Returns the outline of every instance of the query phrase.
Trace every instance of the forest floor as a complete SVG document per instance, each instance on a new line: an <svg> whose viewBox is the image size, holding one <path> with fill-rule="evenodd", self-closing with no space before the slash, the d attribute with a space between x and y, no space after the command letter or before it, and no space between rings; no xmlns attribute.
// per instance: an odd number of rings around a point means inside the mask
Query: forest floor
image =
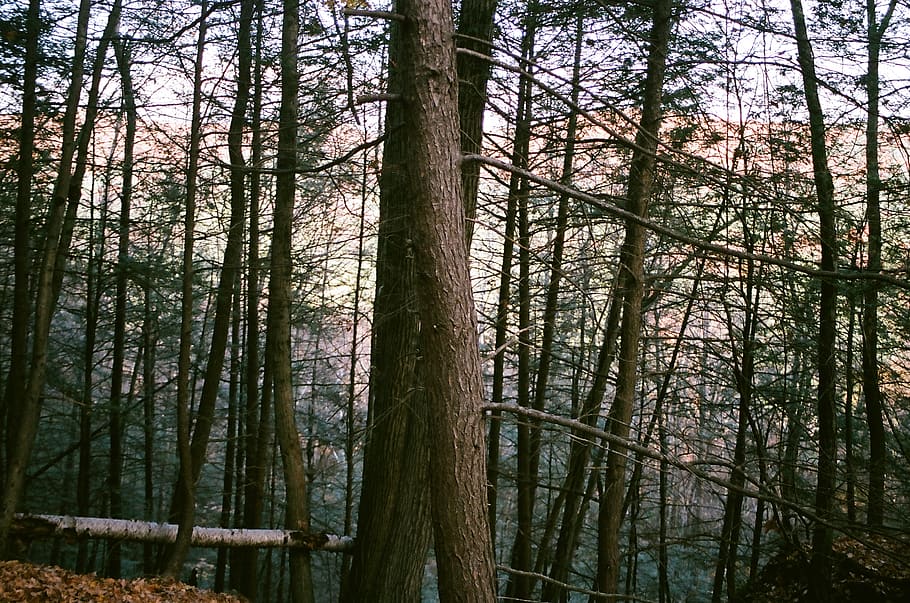
<svg viewBox="0 0 910 603"><path fill-rule="evenodd" d="M202 590L180 582L163 580L158 578L141 578L132 580L104 578L92 574L86 575L79 574L53 566L36 565L13 561L0 561L0 598L1 602L69 603L83 603L89 601L115 601L123 603L242 603L245 599L231 595Z"/></svg>
<svg viewBox="0 0 910 603"><path fill-rule="evenodd" d="M910 542L904 539L870 535L858 540L844 536L834 541L832 555L832 573L830 603L872 602L879 603L910 603ZM739 592L736 598L737 603L777 603L809 601L808 584L810 551L808 545L782 552L770 560L754 582Z"/></svg>

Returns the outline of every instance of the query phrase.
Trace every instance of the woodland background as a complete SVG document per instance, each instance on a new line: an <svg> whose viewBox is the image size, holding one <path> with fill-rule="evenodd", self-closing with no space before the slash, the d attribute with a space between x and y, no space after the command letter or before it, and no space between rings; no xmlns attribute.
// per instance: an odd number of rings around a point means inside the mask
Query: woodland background
<svg viewBox="0 0 910 603"><path fill-rule="evenodd" d="M283 527L358 537L350 553L172 547L101 540L33 542L27 558L116 577L165 573L263 600L487 600L582 600L599 590L655 601L731 601L772 555L802 543L812 546L815 591L824 587L826 553L837 536L906 538L910 513L910 87L910 5L900 1L659 0L398 2L110 0L33 1L0 5L0 408L0 475L5 485L0 541L5 556L19 555L9 531L14 511L122 518L224 527ZM433 355L428 315L449 310L446 297L427 302L422 240L414 231L423 163L409 158L428 129L412 100L430 89L407 23L437 23L462 51L438 60L456 71L462 161L438 163L460 179L461 220L437 223L458 269L470 267L469 307L483 392L459 403L460 387L432 387L434 372L462 367L461 356ZM453 418L483 419L481 439L458 427L452 436L474 455L455 487L437 470L436 398L454 396ZM496 584L475 573L475 591L451 586L447 543L466 533ZM458 515L466 482L480 484L483 512Z"/></svg>

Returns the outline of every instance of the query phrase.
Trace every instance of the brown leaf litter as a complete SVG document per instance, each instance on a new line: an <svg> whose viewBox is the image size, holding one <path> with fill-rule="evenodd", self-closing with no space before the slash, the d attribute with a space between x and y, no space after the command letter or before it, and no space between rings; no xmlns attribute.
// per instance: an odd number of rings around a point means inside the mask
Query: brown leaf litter
<svg viewBox="0 0 910 603"><path fill-rule="evenodd" d="M125 603L243 603L245 599L232 595L202 590L183 583L159 578L117 579L99 577L93 574L83 575L54 566L28 564L17 561L0 561L0 598L1 602L72 603L105 602L114 601Z"/></svg>

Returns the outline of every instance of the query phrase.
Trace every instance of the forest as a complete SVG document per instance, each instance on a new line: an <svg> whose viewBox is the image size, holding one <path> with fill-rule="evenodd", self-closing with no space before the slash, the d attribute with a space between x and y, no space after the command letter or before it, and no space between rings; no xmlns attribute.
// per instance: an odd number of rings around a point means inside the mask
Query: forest
<svg viewBox="0 0 910 603"><path fill-rule="evenodd" d="M161 576L264 602L676 601L899 601L910 595L910 186L910 3L901 0L187 0L8 0L0 9L0 557L114 578ZM794 595L755 594L790 559ZM863 592L855 576L903 566L904 576Z"/></svg>

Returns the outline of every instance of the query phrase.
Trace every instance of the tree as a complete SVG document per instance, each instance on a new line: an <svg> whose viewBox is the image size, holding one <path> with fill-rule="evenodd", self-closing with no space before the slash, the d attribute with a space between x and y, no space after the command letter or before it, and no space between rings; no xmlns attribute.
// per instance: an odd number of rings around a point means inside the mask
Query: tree
<svg viewBox="0 0 910 603"><path fill-rule="evenodd" d="M889 26L897 1L890 1L880 22L878 19L875 0L867 0L866 5L867 45L867 70L865 79L867 103L866 138L866 218L868 225L868 257L866 269L874 274L882 271L881 179L879 162L880 78L879 72L880 56L884 35ZM879 325L878 310L878 283L874 280L869 280L863 295L862 331L863 335L862 358L863 388L870 444L868 505L867 510L867 524L873 527L879 527L883 524L885 500L884 496L885 472L887 457L879 369L878 334Z"/></svg>
<svg viewBox="0 0 910 603"><path fill-rule="evenodd" d="M200 8L200 16L193 75L193 93L189 161L186 178L186 200L184 212L184 236L181 278L181 312L177 382L177 450L179 470L175 495L183 505L176 509L179 529L175 542L164 563L163 574L173 578L179 576L189 546L195 514L195 485L196 481L190 434L190 368L193 330L194 260L198 167L202 130L201 125L202 73L207 31L208 4L204 1Z"/></svg>
<svg viewBox="0 0 910 603"><path fill-rule="evenodd" d="M831 552L833 535L829 523L832 517L836 477L836 373L837 288L833 279L828 276L821 279L819 297L819 330L817 348L817 376L818 468L815 498L815 512L820 519L813 528L810 586L812 596L818 601L828 601L831 587ZM829 275L835 272L837 255L833 180L828 165L824 116L819 96L815 64L801 0L790 0L795 30L799 63L809 115L811 147L819 221L820 269Z"/></svg>
<svg viewBox="0 0 910 603"><path fill-rule="evenodd" d="M387 103L385 118L387 133L383 149L379 197L379 220L376 265L376 286L373 311L368 429L357 523L357 542L343 598L347 601L420 601L423 572L430 541L429 448L426 431L425 390L421 382L418 337L420 325L416 307L410 207L414 184L406 167L406 110L401 100ZM403 25L393 21L390 32L388 94L399 96L403 94L405 73L401 62L394 58L402 55Z"/></svg>
<svg viewBox="0 0 910 603"><path fill-rule="evenodd" d="M7 425L19 424L16 434L8 434L6 479L0 521L0 558L9 555L9 528L24 489L26 467L30 457L41 413L41 397L47 365L47 348L54 303L54 275L57 263L58 246L69 189L75 144L76 121L82 85L90 1L84 0L80 4L75 39L73 65L67 96L63 125L61 154L47 221L44 247L38 276L35 282L36 296L30 360L25 388L20 393L22 402L17 414L11 414L12 407L8 406ZM26 353L18 350L15 354Z"/></svg>
<svg viewBox="0 0 910 603"><path fill-rule="evenodd" d="M420 337L428 411L428 433L430 440L430 488L441 601L495 601L495 574L488 528L485 519L485 492L484 433L481 408L483 393L476 335L476 323L467 255L459 169L458 90L450 6L445 1L417 2L402 0L396 8L409 20L403 29L399 58L404 72L402 96L409 109L408 147L406 153L414 195L411 212L418 309L421 325Z"/></svg>
<svg viewBox="0 0 910 603"><path fill-rule="evenodd" d="M673 24L673 1L659 0L654 4L647 62L647 72L642 101L642 111L630 170L626 201L627 210L637 216L646 217L656 161L658 137L662 116L661 101L670 35ZM622 298L622 316L616 392L609 416L609 430L614 436L628 438L638 377L638 357L643 289L643 264L645 240L645 230L641 223L629 221L626 225L624 242L620 254L620 271L617 295ZM622 518L622 503L626 458L625 448L612 443L608 451L598 518L598 556L596 586L600 592L609 593L617 592L620 566L619 553L619 531Z"/></svg>
<svg viewBox="0 0 910 603"><path fill-rule="evenodd" d="M309 510L307 494L307 479L301 443L295 417L294 391L291 368L291 279L292 275L291 240L296 179L299 75L298 65L299 0L283 0L281 50L281 103L279 113L278 145L274 224L270 266L268 328L269 333L267 353L272 361L276 434L279 443L285 482L285 520L288 527L305 533L309 531ZM290 591L292 603L311 603L314 599L309 551L295 550L290 553Z"/></svg>

